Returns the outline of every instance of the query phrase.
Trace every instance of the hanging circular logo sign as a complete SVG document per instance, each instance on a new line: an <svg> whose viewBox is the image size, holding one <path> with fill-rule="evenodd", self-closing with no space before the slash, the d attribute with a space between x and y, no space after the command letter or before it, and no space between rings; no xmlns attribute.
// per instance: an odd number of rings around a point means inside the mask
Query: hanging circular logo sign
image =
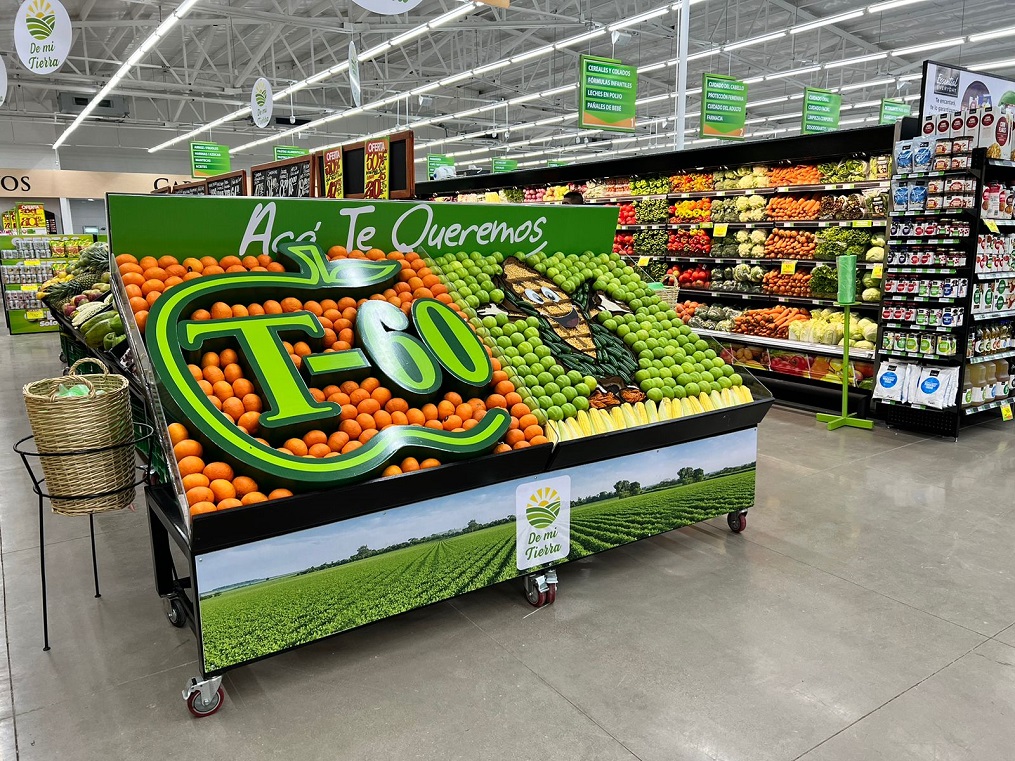
<svg viewBox="0 0 1015 761"><path fill-rule="evenodd" d="M49 74L60 68L67 57L71 42L71 23L66 10L59 0L28 0L19 7L15 19L14 28L15 46L20 60L25 67L37 74Z"/></svg>
<svg viewBox="0 0 1015 761"><path fill-rule="evenodd" d="M421 4L422 0L353 0L353 2L369 11L383 15L392 15L404 13L413 9Z"/></svg>
<svg viewBox="0 0 1015 761"><path fill-rule="evenodd" d="M268 125L272 117L273 109L272 89L270 84L266 78L261 77L254 83L250 103L253 120L257 127L262 128Z"/></svg>
<svg viewBox="0 0 1015 761"><path fill-rule="evenodd" d="M2 57L0 57L0 107L5 103L8 85L8 77L6 67Z"/></svg>

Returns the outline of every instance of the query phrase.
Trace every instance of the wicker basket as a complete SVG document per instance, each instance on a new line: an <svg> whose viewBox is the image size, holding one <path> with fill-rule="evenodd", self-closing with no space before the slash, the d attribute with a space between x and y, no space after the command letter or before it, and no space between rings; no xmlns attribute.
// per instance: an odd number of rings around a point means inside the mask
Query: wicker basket
<svg viewBox="0 0 1015 761"><path fill-rule="evenodd" d="M74 363L67 376L33 382L24 387L23 394L37 449L41 457L46 492L50 497L54 512L69 515L78 515L120 509L133 502L135 474L134 437L128 382L122 376L110 374L103 364L87 357ZM84 384L91 390L83 397L56 398L60 384ZM77 368L88 361L102 368L102 374L78 375Z"/></svg>
<svg viewBox="0 0 1015 761"><path fill-rule="evenodd" d="M657 294L661 300L672 307L679 303L679 286L674 285L670 286L665 286L657 292Z"/></svg>

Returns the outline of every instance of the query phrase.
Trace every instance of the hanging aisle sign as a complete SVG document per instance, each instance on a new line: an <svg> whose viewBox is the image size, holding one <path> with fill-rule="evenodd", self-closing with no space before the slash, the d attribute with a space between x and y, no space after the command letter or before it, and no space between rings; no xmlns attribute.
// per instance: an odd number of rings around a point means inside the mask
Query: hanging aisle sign
<svg viewBox="0 0 1015 761"><path fill-rule="evenodd" d="M447 179L456 176L455 167L455 162L453 157L441 154L428 154L427 159L427 175L430 180Z"/></svg>
<svg viewBox="0 0 1015 761"><path fill-rule="evenodd" d="M494 158L492 161L492 173L503 173L515 171L518 166L518 161L513 159L501 158Z"/></svg>
<svg viewBox="0 0 1015 761"><path fill-rule="evenodd" d="M324 189L324 196L328 198L344 198L344 173L342 148L337 148L325 152L323 157Z"/></svg>
<svg viewBox="0 0 1015 761"><path fill-rule="evenodd" d="M911 107L907 102L899 100L889 99L882 99L881 102L879 124L893 124L900 119L910 116L911 112Z"/></svg>
<svg viewBox="0 0 1015 761"><path fill-rule="evenodd" d="M192 177L207 177L230 172L231 164L228 146L207 142L191 142L190 147L192 171Z"/></svg>
<svg viewBox="0 0 1015 761"><path fill-rule="evenodd" d="M366 141L365 151L364 198L385 199L389 198L390 182L390 146L387 138Z"/></svg>
<svg viewBox="0 0 1015 761"><path fill-rule="evenodd" d="M266 78L262 77L255 81L252 91L250 104L253 121L258 128L265 128L271 121L273 110L272 87Z"/></svg>
<svg viewBox="0 0 1015 761"><path fill-rule="evenodd" d="M293 146L288 146L278 145L273 147L274 158L276 161L308 155L310 153L309 149Z"/></svg>
<svg viewBox="0 0 1015 761"><path fill-rule="evenodd" d="M747 84L731 77L706 72L703 76L702 93L702 105L700 121L700 137L710 137L724 139L744 139L748 90Z"/></svg>
<svg viewBox="0 0 1015 761"><path fill-rule="evenodd" d="M0 57L0 106L2 106L5 101L8 87L8 79L6 67L2 57Z"/></svg>
<svg viewBox="0 0 1015 761"><path fill-rule="evenodd" d="M19 8L16 14L14 25L15 46L20 60L25 67L36 74L49 74L59 69L67 58L71 43L71 24L67 11L59 0L27 0Z"/></svg>
<svg viewBox="0 0 1015 761"><path fill-rule="evenodd" d="M566 160L558 159L552 159L547 161L547 167L552 168L569 166L570 162Z"/></svg>
<svg viewBox="0 0 1015 761"><path fill-rule="evenodd" d="M637 72L635 67L624 65L618 60L582 55L580 65L580 98L579 127L634 133L636 124Z"/></svg>
<svg viewBox="0 0 1015 761"><path fill-rule="evenodd" d="M355 106L362 107L362 98L360 72L360 68L358 54L353 41L350 40L348 54L349 77L351 96Z"/></svg>
<svg viewBox="0 0 1015 761"><path fill-rule="evenodd" d="M422 0L353 0L354 3L367 10L382 15L393 15L405 13L413 9L421 4Z"/></svg>
<svg viewBox="0 0 1015 761"><path fill-rule="evenodd" d="M802 117L801 134L815 134L833 131L839 128L841 96L828 90L813 88L805 88Z"/></svg>

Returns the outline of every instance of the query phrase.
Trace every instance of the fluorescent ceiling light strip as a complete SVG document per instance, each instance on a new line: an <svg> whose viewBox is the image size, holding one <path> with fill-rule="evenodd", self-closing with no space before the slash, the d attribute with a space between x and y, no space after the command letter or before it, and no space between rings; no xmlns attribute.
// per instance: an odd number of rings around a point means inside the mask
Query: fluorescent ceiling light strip
<svg viewBox="0 0 1015 761"><path fill-rule="evenodd" d="M861 64L867 62L886 59L890 56L888 52L877 53L845 59L824 64L825 70L830 69Z"/></svg>
<svg viewBox="0 0 1015 761"><path fill-rule="evenodd" d="M842 86L838 88L834 88L835 91L840 92L847 92L855 90L881 86L891 84L895 84L897 81L895 77L889 77Z"/></svg>
<svg viewBox="0 0 1015 761"><path fill-rule="evenodd" d="M736 42L722 46L721 51L724 53L750 46L761 44L787 36L787 30L780 30L780 31ZM688 60L692 60L689 55Z"/></svg>
<svg viewBox="0 0 1015 761"><path fill-rule="evenodd" d="M802 75L809 73L815 72L821 69L821 65L814 65L812 66L799 68L779 73L767 75L764 77L765 81L770 81L783 78Z"/></svg>
<svg viewBox="0 0 1015 761"><path fill-rule="evenodd" d="M543 48L538 48L511 58L511 63L513 64L525 61L545 55L553 51L553 46L550 45Z"/></svg>
<svg viewBox="0 0 1015 761"><path fill-rule="evenodd" d="M890 55L897 57L907 56L913 54L933 50L961 45L966 41L966 37L958 37L945 40L917 45L902 48L890 51Z"/></svg>
<svg viewBox="0 0 1015 761"><path fill-rule="evenodd" d="M971 35L968 37L969 41L974 43L1015 35L1015 26L1002 29Z"/></svg>
<svg viewBox="0 0 1015 761"><path fill-rule="evenodd" d="M891 10L924 2L928 0L890 0L887 2L883 2L871 5L867 7L867 12L871 14L880 13Z"/></svg>
<svg viewBox="0 0 1015 761"><path fill-rule="evenodd" d="M619 30L650 20L657 18L671 11L671 5L665 7L656 9L633 16L620 22L608 25L607 28L611 32Z"/></svg>
<svg viewBox="0 0 1015 761"><path fill-rule="evenodd" d="M793 35L822 27L828 25L834 24L853 19L865 14L866 10L861 8L857 10L846 12L832 16L810 21L789 28L790 35Z"/></svg>
<svg viewBox="0 0 1015 761"><path fill-rule="evenodd" d="M1015 58L1011 58L1002 60L987 62L986 63L970 65L969 67L971 70L978 71L988 70L994 68L1005 68L1015 66Z"/></svg>
<svg viewBox="0 0 1015 761"><path fill-rule="evenodd" d="M55 141L52 147L56 150L63 145L71 134L83 123L99 104L119 83L142 58L188 13L199 0L186 0L175 8L137 48L117 70L109 80L88 103L72 122Z"/></svg>
<svg viewBox="0 0 1015 761"><path fill-rule="evenodd" d="M237 110L188 132L148 149L148 153L153 153L189 139L225 123L248 115L252 111L248 106ZM478 2L466 2L429 22L422 24L410 31L421 34L444 26L462 17L487 6ZM323 71L310 76L280 91L273 93L272 101L278 101L298 91L336 75L346 72L349 67L348 62L341 62ZM359 54L360 63L366 62L375 58L396 46L391 41L386 41ZM192 4L198 0L187 0ZM402 37L410 33L406 31ZM174 15L181 9L178 8Z"/></svg>

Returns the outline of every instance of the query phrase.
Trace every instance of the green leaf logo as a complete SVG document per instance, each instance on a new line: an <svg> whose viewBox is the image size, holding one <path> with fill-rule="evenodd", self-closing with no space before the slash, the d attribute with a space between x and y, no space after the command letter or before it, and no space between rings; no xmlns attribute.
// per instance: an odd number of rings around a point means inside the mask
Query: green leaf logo
<svg viewBox="0 0 1015 761"><path fill-rule="evenodd" d="M557 519L561 506L560 494L554 488L542 488L537 491L529 498L526 509L526 518L533 527L540 530L547 528Z"/></svg>
<svg viewBox="0 0 1015 761"><path fill-rule="evenodd" d="M258 88L255 92L255 99L258 106L262 108L265 106L267 95L266 91L262 88Z"/></svg>
<svg viewBox="0 0 1015 761"><path fill-rule="evenodd" d="M53 9L46 0L33 0L26 17L26 26L32 37L41 42L47 40L53 33L56 23L56 19Z"/></svg>

